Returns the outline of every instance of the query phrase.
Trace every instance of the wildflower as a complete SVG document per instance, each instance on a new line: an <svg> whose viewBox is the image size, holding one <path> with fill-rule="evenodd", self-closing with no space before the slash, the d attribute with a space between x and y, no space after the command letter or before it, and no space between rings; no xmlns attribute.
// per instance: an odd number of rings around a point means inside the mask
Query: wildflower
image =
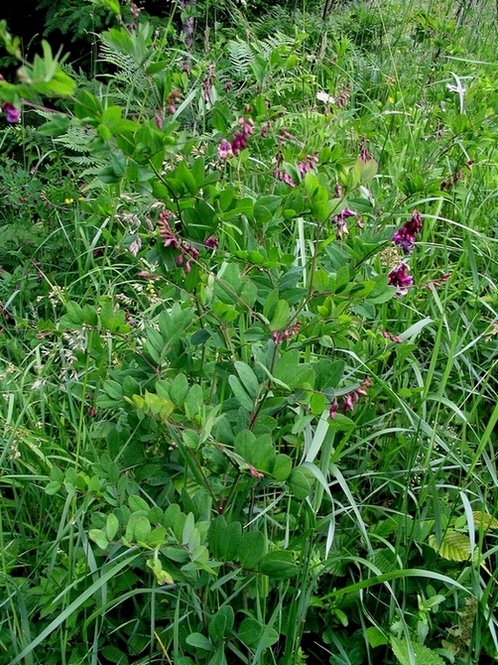
<svg viewBox="0 0 498 665"><path fill-rule="evenodd" d="M295 187L297 185L296 184L291 176L287 172L282 169L277 168L273 172L274 175L276 179L281 181L291 187Z"/></svg>
<svg viewBox="0 0 498 665"><path fill-rule="evenodd" d="M74 198L66 198L64 201L65 204L68 205L72 204L74 202Z"/></svg>
<svg viewBox="0 0 498 665"><path fill-rule="evenodd" d="M335 400L330 404L329 417L332 419L334 419L337 411L339 407L339 404L337 400Z"/></svg>
<svg viewBox="0 0 498 665"><path fill-rule="evenodd" d="M413 277L408 274L408 265L402 261L401 263L391 270L388 275L388 284L397 288L396 295L401 296L408 294L408 287L412 286L414 282Z"/></svg>
<svg viewBox="0 0 498 665"><path fill-rule="evenodd" d="M224 159L238 155L239 153L247 147L248 140L248 136L252 134L254 130L253 128L254 122L252 118L246 119L242 116L237 119L242 131L236 132L231 143L225 139L222 139L218 149L219 158Z"/></svg>
<svg viewBox="0 0 498 665"><path fill-rule="evenodd" d="M403 343L403 339L400 337L391 333L386 330L382 330L382 336L386 339L388 339L393 342L399 344Z"/></svg>
<svg viewBox="0 0 498 665"><path fill-rule="evenodd" d="M354 406L359 402L361 397L367 396L367 391L370 386L371 388L372 382L368 376L358 387L353 389L342 397L340 404L337 398L331 403L329 411L329 418L334 419L339 408L343 414L354 411Z"/></svg>
<svg viewBox="0 0 498 665"><path fill-rule="evenodd" d="M298 169L301 175L305 174L309 171L315 168L318 162L318 156L313 155L311 156L306 156L303 160L298 163Z"/></svg>
<svg viewBox="0 0 498 665"><path fill-rule="evenodd" d="M334 104L336 103L336 99L334 97L323 91L318 91L316 95L316 99L326 104Z"/></svg>
<svg viewBox="0 0 498 665"><path fill-rule="evenodd" d="M278 344L289 339L298 333L301 324L298 322L292 326L280 331L273 331L272 335L274 343Z"/></svg>
<svg viewBox="0 0 498 665"><path fill-rule="evenodd" d="M231 144L231 148L234 155L239 155L240 151L245 149L247 146L247 135L242 132L237 132L234 137Z"/></svg>
<svg viewBox="0 0 498 665"><path fill-rule="evenodd" d="M410 219L397 231L393 235L391 239L393 243L402 249L406 253L410 253L413 249L416 237L417 234L421 231L423 224L421 215L418 210L414 210Z"/></svg>
<svg viewBox="0 0 498 665"><path fill-rule="evenodd" d="M270 124L268 122L261 127L261 136L262 138L266 138L268 134L270 128Z"/></svg>
<svg viewBox="0 0 498 665"><path fill-rule="evenodd" d="M2 103L2 110L4 111L6 118L7 123L15 123L19 121L21 113L20 110L15 107L7 102Z"/></svg>
<svg viewBox="0 0 498 665"><path fill-rule="evenodd" d="M234 156L234 154L232 150L232 146L226 139L222 139L222 140L218 148L218 154L220 159L224 160L228 158Z"/></svg>
<svg viewBox="0 0 498 665"><path fill-rule="evenodd" d="M264 474L260 472L257 471L254 466L250 465L249 470L251 475L256 478L259 479L260 479L264 477Z"/></svg>
<svg viewBox="0 0 498 665"><path fill-rule="evenodd" d="M336 234L337 239L342 240L344 236L349 234L349 232L346 220L353 216L357 216L357 213L349 208L345 207L343 210L332 218L332 222L336 224L337 229Z"/></svg>
<svg viewBox="0 0 498 665"><path fill-rule="evenodd" d="M132 256L136 257L140 250L142 245L142 242L139 236L137 235L131 243L129 247L129 250L132 255Z"/></svg>
<svg viewBox="0 0 498 665"><path fill-rule="evenodd" d="M217 248L219 244L219 239L214 236L209 236L204 242L205 247L212 249L216 249Z"/></svg>
<svg viewBox="0 0 498 665"><path fill-rule="evenodd" d="M361 162L365 163L373 159L373 156L368 149L368 140L364 136L361 142L361 144L359 158Z"/></svg>

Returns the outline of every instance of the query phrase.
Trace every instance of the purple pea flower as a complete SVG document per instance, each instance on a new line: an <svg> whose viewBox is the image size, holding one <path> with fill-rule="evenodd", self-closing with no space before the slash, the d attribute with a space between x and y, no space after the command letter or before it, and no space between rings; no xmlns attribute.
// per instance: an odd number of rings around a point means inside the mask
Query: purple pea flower
<svg viewBox="0 0 498 665"><path fill-rule="evenodd" d="M391 239L393 243L402 249L406 253L410 253L413 249L416 237L417 234L421 231L423 224L421 215L419 211L414 210L410 219L397 231L393 235Z"/></svg>
<svg viewBox="0 0 498 665"><path fill-rule="evenodd" d="M5 112L6 120L9 123L14 123L19 122L21 114L20 110L15 107L7 102L4 102L2 106L3 111Z"/></svg>
<svg viewBox="0 0 498 665"><path fill-rule="evenodd" d="M412 286L414 282L413 277L408 274L408 265L402 261L401 263L391 270L388 275L388 284L395 287L397 291L395 295L402 296L408 294L408 287Z"/></svg>

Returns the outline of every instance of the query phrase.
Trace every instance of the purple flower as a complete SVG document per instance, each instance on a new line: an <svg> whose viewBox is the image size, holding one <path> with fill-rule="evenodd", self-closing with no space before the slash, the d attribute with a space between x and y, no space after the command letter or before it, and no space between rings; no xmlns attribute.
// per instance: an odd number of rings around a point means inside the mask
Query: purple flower
<svg viewBox="0 0 498 665"><path fill-rule="evenodd" d="M275 169L274 169L273 173L276 179L282 181L286 184L291 187L295 187L297 185L296 184L291 176L287 172L282 169L277 168Z"/></svg>
<svg viewBox="0 0 498 665"><path fill-rule="evenodd" d="M408 265L402 261L401 263L390 271L388 275L388 284L395 287L397 291L396 295L400 296L408 294L408 287L413 285L414 281L412 276L408 274Z"/></svg>
<svg viewBox="0 0 498 665"><path fill-rule="evenodd" d="M232 146L226 139L222 139L218 148L218 152L219 158L224 160L228 158L228 157L232 157L234 154L232 150Z"/></svg>
<svg viewBox="0 0 498 665"><path fill-rule="evenodd" d="M219 239L214 236L209 236L204 242L205 247L212 249L216 249L217 248L219 244Z"/></svg>
<svg viewBox="0 0 498 665"><path fill-rule="evenodd" d="M416 237L417 234L421 231L423 224L421 215L418 210L414 210L410 219L397 231L393 235L391 239L393 243L401 248L406 253L410 253L413 249Z"/></svg>
<svg viewBox="0 0 498 665"><path fill-rule="evenodd" d="M346 220L350 218L357 215L357 213L349 208L345 207L342 211L333 217L332 220L336 225L337 228L336 233L337 239L342 240L344 236L349 234L349 232Z"/></svg>
<svg viewBox="0 0 498 665"><path fill-rule="evenodd" d="M5 113L6 117L6 121L10 123L14 123L19 122L21 114L20 110L15 107L7 102L2 103L2 108Z"/></svg>
<svg viewBox="0 0 498 665"><path fill-rule="evenodd" d="M339 407L337 400L335 400L331 403L329 413L329 418L334 419L335 419L336 413Z"/></svg>
<svg viewBox="0 0 498 665"><path fill-rule="evenodd" d="M237 132L234 137L232 141L231 148L234 155L238 155L240 151L245 149L247 146L247 133Z"/></svg>

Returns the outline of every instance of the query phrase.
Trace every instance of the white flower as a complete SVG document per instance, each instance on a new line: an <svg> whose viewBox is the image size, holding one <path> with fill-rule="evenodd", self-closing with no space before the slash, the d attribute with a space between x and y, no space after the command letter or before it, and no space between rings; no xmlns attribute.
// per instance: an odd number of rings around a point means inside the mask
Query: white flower
<svg viewBox="0 0 498 665"><path fill-rule="evenodd" d="M316 95L316 99L323 102L327 104L334 104L336 101L334 97L323 91L318 91Z"/></svg>

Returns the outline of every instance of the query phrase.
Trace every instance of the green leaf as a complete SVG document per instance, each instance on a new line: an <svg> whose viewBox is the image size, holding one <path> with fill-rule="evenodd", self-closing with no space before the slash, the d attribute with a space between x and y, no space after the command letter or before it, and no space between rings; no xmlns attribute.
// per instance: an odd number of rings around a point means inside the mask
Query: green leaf
<svg viewBox="0 0 498 665"><path fill-rule="evenodd" d="M51 120L41 125L37 130L42 136L56 137L60 136L66 133L69 128L70 124L70 119L68 116L61 114L57 114L52 116Z"/></svg>
<svg viewBox="0 0 498 665"><path fill-rule="evenodd" d="M144 499L137 495L130 495L128 498L128 504L132 512L141 511L146 511L148 514L150 507Z"/></svg>
<svg viewBox="0 0 498 665"><path fill-rule="evenodd" d="M186 377L183 373L179 373L172 382L169 388L169 392L171 400L178 406L182 405L184 401L187 396L189 388L188 381Z"/></svg>
<svg viewBox="0 0 498 665"><path fill-rule="evenodd" d="M239 551L239 560L242 567L251 569L255 569L261 559L264 555L266 550L266 540L264 534L259 531L251 531L243 534L240 544Z"/></svg>
<svg viewBox="0 0 498 665"><path fill-rule="evenodd" d="M233 392L235 397L239 403L241 407L245 409L246 411L251 412L253 408L254 404L253 400L246 391L243 386L239 379L233 375L229 375L228 380L229 384Z"/></svg>
<svg viewBox="0 0 498 665"><path fill-rule="evenodd" d="M282 300L282 299L277 302L274 314L270 324L270 327L272 331L284 329L287 325L289 320L290 309L289 304L286 300Z"/></svg>
<svg viewBox="0 0 498 665"><path fill-rule="evenodd" d="M252 399L255 399L259 391L259 382L257 377L251 367L245 363L240 361L235 361L234 365L241 382L247 392Z"/></svg>
<svg viewBox="0 0 498 665"><path fill-rule="evenodd" d="M216 650L210 659L208 665L227 665L227 660L225 654L225 648L222 643Z"/></svg>
<svg viewBox="0 0 498 665"><path fill-rule="evenodd" d="M289 456L285 454L280 453L276 455L271 474L277 481L282 482L286 480L289 476L292 470L292 460Z"/></svg>
<svg viewBox="0 0 498 665"><path fill-rule="evenodd" d="M109 542L104 531L100 529L91 529L88 534L90 539L94 541L100 549L104 550L108 548Z"/></svg>
<svg viewBox="0 0 498 665"><path fill-rule="evenodd" d="M453 561L465 561L471 559L471 543L469 537L465 534L449 529L444 534L443 540L438 547L435 535L431 535L428 540L429 545L441 556L446 559ZM478 556L477 547L473 555L474 561Z"/></svg>
<svg viewBox="0 0 498 665"><path fill-rule="evenodd" d="M108 645L101 649L101 655L107 660L111 663L118 665L127 665L129 661L125 653L124 653L118 648L112 645Z"/></svg>
<svg viewBox="0 0 498 665"><path fill-rule="evenodd" d="M220 608L210 620L208 628L208 633L211 641L215 644L220 642L225 638L230 636L233 627L234 619L234 610L229 604Z"/></svg>
<svg viewBox="0 0 498 665"><path fill-rule="evenodd" d="M115 537L119 528L119 523L118 519L114 513L110 513L107 518L106 522L105 533L107 540L112 541Z"/></svg>
<svg viewBox="0 0 498 665"><path fill-rule="evenodd" d="M120 5L118 0L90 0L94 4L100 7L106 8L116 15L121 15L121 10Z"/></svg>
<svg viewBox="0 0 498 665"><path fill-rule="evenodd" d="M83 311L80 305L73 301L67 301L66 306L68 316L72 323L80 325L84 322L84 316Z"/></svg>
<svg viewBox="0 0 498 665"><path fill-rule="evenodd" d="M293 554L289 551L274 551L265 555L260 561L259 568L262 573L276 580L282 580L289 579L299 573L299 567L294 563Z"/></svg>
<svg viewBox="0 0 498 665"><path fill-rule="evenodd" d="M419 643L413 642L412 641L411 646L417 665L446 665L444 660L436 653L427 647ZM409 648L407 642L391 635L391 646L394 654L400 663L402 665L411 665L412 662L409 655Z"/></svg>
<svg viewBox="0 0 498 665"><path fill-rule="evenodd" d="M305 467L300 466L293 469L287 481L288 484L292 492L297 499L302 500L306 498L311 491L314 478L311 472Z"/></svg>
<svg viewBox="0 0 498 665"><path fill-rule="evenodd" d="M366 629L367 638L370 646L374 648L378 646L385 645L389 643L388 639L382 630L375 626L371 626Z"/></svg>
<svg viewBox="0 0 498 665"><path fill-rule="evenodd" d="M213 646L209 639L201 633L195 632L186 637L186 641L189 645L201 650L209 652L213 650Z"/></svg>
<svg viewBox="0 0 498 665"><path fill-rule="evenodd" d="M277 642L279 637L278 633L274 629L264 625L255 619L247 616L242 622L238 631L238 637L248 648L259 648L263 650L268 648Z"/></svg>
<svg viewBox="0 0 498 665"><path fill-rule="evenodd" d="M152 529L149 519L143 515L139 515L136 520L134 531L134 538L136 541L145 542Z"/></svg>

